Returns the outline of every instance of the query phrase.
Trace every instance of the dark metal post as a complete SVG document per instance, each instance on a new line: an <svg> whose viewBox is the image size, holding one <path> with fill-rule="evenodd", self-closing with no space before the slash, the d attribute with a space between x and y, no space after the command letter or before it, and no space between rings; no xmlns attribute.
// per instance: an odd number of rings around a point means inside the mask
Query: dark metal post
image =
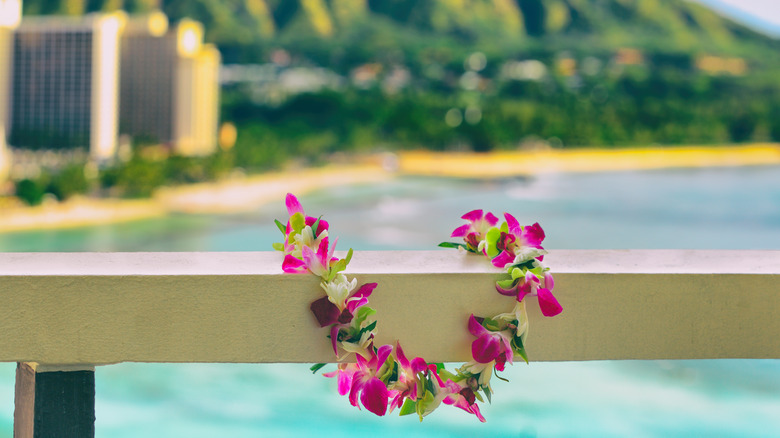
<svg viewBox="0 0 780 438"><path fill-rule="evenodd" d="M17 363L14 422L14 438L94 438L95 408L95 385L94 370L58 371L37 370L35 364L25 363Z"/></svg>

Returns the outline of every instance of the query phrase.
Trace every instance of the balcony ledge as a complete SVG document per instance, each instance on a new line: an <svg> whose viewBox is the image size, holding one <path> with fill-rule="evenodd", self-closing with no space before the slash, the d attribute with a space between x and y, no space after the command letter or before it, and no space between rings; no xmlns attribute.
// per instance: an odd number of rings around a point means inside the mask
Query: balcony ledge
<svg viewBox="0 0 780 438"><path fill-rule="evenodd" d="M0 253L0 284L5 302L0 306L0 361L72 366L126 362L325 362L334 360L324 329L317 328L308 307L322 292L314 276L282 274L280 253L268 252L226 253ZM532 361L649 359L780 358L780 251L638 250L555 250L546 259L555 276L555 293L565 310L558 317L544 318L535 303L529 303L530 332L527 349ZM471 337L465 328L468 315L492 315L512 309L512 299L497 295L492 282L502 274L482 258L451 250L356 252L347 272L362 282L379 282L370 304L379 312L379 343L401 342L408 354L434 361L469 361Z"/></svg>

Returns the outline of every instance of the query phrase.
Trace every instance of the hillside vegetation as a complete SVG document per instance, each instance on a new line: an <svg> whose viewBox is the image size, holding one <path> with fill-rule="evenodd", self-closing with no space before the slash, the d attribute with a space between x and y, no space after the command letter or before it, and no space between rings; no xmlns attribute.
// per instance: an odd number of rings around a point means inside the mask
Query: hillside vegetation
<svg viewBox="0 0 780 438"><path fill-rule="evenodd" d="M237 81L224 86L222 118L235 123L240 132L234 153L236 162L249 169L269 168L292 157L314 162L334 152L410 148L486 150L543 144L558 147L666 144L710 144L751 141L780 141L780 43L693 2L678 0L181 0L29 0L24 2L24 14L78 14L122 8L139 14L159 7L174 21L187 16L205 23L206 39L219 45L225 64L263 64L270 67L270 79ZM302 72L325 84L292 92L275 81L285 74Z"/></svg>
<svg viewBox="0 0 780 438"><path fill-rule="evenodd" d="M305 52L317 39L325 46L353 46L412 49L417 45L434 46L440 45L471 49L489 50L496 53L542 46L548 49L576 49L597 52L628 46L652 50L692 53L704 51L719 54L756 55L779 48L777 41L724 18L697 3L680 0L219 0L25 0L24 14L80 14L121 8L133 13L141 13L160 8L174 20L188 17L204 22L207 30L207 39L246 58L259 57L262 53L247 48L276 44L293 45Z"/></svg>

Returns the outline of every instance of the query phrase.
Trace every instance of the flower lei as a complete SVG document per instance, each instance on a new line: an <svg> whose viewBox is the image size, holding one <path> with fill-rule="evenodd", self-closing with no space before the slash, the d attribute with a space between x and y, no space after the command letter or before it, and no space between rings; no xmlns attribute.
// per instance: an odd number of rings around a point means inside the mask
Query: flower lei
<svg viewBox="0 0 780 438"><path fill-rule="evenodd" d="M508 278L497 281L496 290L502 295L514 297L516 301L513 311L490 317L469 317L468 330L476 338L471 345L473 360L450 372L440 363L429 363L418 356L409 361L399 344L374 346L377 321L371 318L377 311L367 306L369 297L377 286L376 282L357 286L357 279L349 280L343 273L354 254L351 248L343 260L333 256L337 239L330 245L328 234L329 225L324 219L307 216L295 195L287 194L286 205L290 217L286 225L275 221L284 236L284 243L274 243L274 249L284 252L283 271L287 273L311 273L320 277L325 296L311 303L310 308L320 326L328 328L332 347L339 363L336 371L325 373L326 377L337 377L339 395L349 395L349 402L357 408L361 405L379 417L400 407L400 415L417 414L421 420L443 403L455 406L475 415L481 422L485 422L477 402L490 401L493 390L490 384L491 376L501 370L517 356L528 362L525 346L528 329L525 297L536 296L543 315L554 316L563 310L552 293L553 279L543 261L545 251L541 245L545 235L538 223L523 228L512 215L504 213L505 221L498 225L499 219L491 213L475 210L461 217L468 222L452 232L451 237L462 237L465 243L444 242L438 246L458 249L487 256L494 266L507 270ZM353 363L342 362L351 352L357 360ZM327 364L315 364L311 369L316 372Z"/></svg>

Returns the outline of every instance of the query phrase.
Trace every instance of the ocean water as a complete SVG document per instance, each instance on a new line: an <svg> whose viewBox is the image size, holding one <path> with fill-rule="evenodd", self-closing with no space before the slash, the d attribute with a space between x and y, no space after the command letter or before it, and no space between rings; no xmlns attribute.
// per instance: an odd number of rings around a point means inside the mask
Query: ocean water
<svg viewBox="0 0 780 438"><path fill-rule="evenodd" d="M511 382L494 381L494 403L483 407L487 425L457 409L442 407L420 424L413 416L380 418L354 408L335 392L335 381L309 373L306 365L272 364L121 364L97 368L96 436L101 437L170 437L339 436L365 433L374 436L468 436L494 434L514 436L780 436L780 360L709 360L705 361L614 361L517 364L504 374ZM546 232L545 246L553 252L556 248L588 249L625 248L780 249L780 167L753 167L729 169L676 170L573 175L555 174L529 179L482 181L405 178L386 184L332 189L299 197L308 213L329 219L332 234L339 237L339 249L431 249L461 223L459 216L474 208L513 213L523 223L540 222ZM164 219L70 230L0 234L0 251L265 251L280 237L272 219L285 217L283 200L250 213L230 216L182 215ZM12 436L14 364L0 364L0 436ZM528 348L533 362L533 335Z"/></svg>

